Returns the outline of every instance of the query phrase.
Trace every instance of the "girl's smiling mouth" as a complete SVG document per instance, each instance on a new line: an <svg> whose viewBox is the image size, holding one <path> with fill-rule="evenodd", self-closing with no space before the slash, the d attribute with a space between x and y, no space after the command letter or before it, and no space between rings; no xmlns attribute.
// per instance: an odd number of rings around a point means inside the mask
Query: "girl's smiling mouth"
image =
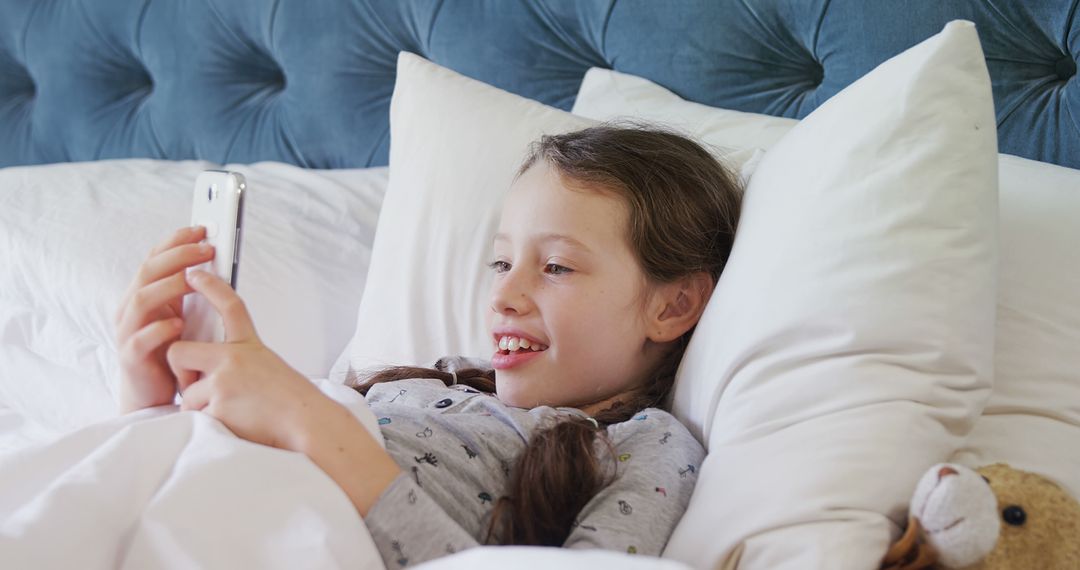
<svg viewBox="0 0 1080 570"><path fill-rule="evenodd" d="M521 331L505 329L496 331L493 336L497 343L497 348L492 357L492 366L497 370L511 368L526 363L548 349L549 346L534 338L524 335Z"/></svg>

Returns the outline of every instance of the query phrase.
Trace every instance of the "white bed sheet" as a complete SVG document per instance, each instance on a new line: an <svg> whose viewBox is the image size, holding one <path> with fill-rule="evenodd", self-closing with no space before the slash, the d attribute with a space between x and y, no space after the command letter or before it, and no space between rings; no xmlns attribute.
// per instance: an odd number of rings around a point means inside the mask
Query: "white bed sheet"
<svg viewBox="0 0 1080 570"><path fill-rule="evenodd" d="M178 412L173 405L143 410L86 427L44 445L32 446L0 456L0 560L10 568L382 568L380 556L360 516L342 490L304 455L250 443L238 438L211 416L200 412ZM381 442L376 419L361 396L350 389L322 380L316 382L326 394L347 406Z"/></svg>
<svg viewBox="0 0 1080 570"><path fill-rule="evenodd" d="M15 410L0 404L0 457L25 447L36 444L46 442L60 435L52 430L46 429L26 418Z"/></svg>

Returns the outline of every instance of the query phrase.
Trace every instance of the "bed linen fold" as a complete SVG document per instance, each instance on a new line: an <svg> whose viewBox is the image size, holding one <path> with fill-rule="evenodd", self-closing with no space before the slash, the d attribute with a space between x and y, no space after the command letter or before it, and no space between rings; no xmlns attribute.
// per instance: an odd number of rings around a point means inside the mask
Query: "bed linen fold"
<svg viewBox="0 0 1080 570"><path fill-rule="evenodd" d="M256 444L237 438L222 423L202 412L180 412L176 406L161 406L121 416L79 430L46 444L33 446L0 456L0 559L10 568L340 568L383 568L382 561L362 520L344 492L305 455ZM348 407L376 435L377 425L362 397L349 389L321 380L315 382L326 393Z"/></svg>

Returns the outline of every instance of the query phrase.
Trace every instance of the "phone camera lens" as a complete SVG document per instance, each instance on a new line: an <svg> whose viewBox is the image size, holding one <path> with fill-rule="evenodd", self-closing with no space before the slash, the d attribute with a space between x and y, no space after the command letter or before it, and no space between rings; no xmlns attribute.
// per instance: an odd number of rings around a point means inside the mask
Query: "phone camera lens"
<svg viewBox="0 0 1080 570"><path fill-rule="evenodd" d="M208 201L212 201L213 188L211 186L209 189L208 187L207 199Z"/></svg>

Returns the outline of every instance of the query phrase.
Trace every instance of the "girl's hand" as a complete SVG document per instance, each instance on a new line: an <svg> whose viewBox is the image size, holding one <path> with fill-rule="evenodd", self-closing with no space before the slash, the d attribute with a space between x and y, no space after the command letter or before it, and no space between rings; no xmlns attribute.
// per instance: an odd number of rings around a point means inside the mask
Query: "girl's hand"
<svg viewBox="0 0 1080 570"><path fill-rule="evenodd" d="M312 419L338 403L326 397L305 377L290 366L259 340L244 302L227 283L215 275L202 271L193 271L188 274L189 283L197 293L203 294L224 320L225 343L176 341L167 350L167 361L180 382L183 410L201 410L219 420L238 436L249 441L285 449L298 450L302 433L312 423Z"/></svg>
<svg viewBox="0 0 1080 570"><path fill-rule="evenodd" d="M120 397L120 412L125 413L139 409L173 403L177 389L177 381L166 360L166 350L179 337L183 327L182 316L182 297L193 290L185 283L184 269L209 261L214 255L211 245L196 244L205 237L205 227L181 228L165 241L153 248L124 295L115 317L115 323L121 368Z"/></svg>
<svg viewBox="0 0 1080 570"><path fill-rule="evenodd" d="M190 378L202 372L203 378L185 383L181 379L182 410L202 410L221 421L237 436L247 440L305 454L343 489L361 516L365 516L381 494L400 473L399 467L348 409L322 394L320 390L261 343L243 301L228 284L216 276L202 271L189 273L189 282L197 292L203 294L224 319L225 343L177 341L168 349L167 359L178 378Z"/></svg>

